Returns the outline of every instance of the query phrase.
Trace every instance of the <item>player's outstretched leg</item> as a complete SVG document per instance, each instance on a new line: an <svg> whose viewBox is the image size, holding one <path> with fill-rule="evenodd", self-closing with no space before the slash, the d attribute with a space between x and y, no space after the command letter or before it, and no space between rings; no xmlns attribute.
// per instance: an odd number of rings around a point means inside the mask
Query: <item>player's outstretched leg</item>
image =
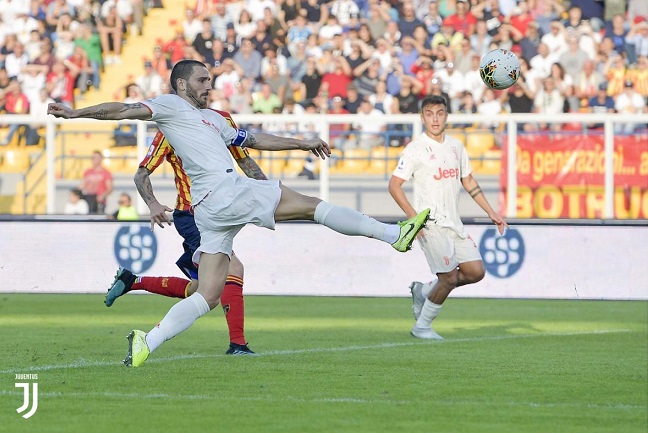
<svg viewBox="0 0 648 433"><path fill-rule="evenodd" d="M316 198L303 195L281 184L281 197L275 212L275 221L298 220L302 219L311 220L326 226L339 233L351 236L363 236L384 241L392 245L397 251L404 252L409 249L417 234L425 225L429 217L430 210L426 209L414 217L397 224L385 224L352 209L334 205Z"/></svg>
<svg viewBox="0 0 648 433"><path fill-rule="evenodd" d="M114 303L116 299L131 291L138 290L143 290L148 292L165 296L183 299L187 297L187 292L191 283L189 280L177 277L153 277L145 276L141 277L136 275L126 268L120 267L115 276L114 280L105 297L105 304L108 308Z"/></svg>

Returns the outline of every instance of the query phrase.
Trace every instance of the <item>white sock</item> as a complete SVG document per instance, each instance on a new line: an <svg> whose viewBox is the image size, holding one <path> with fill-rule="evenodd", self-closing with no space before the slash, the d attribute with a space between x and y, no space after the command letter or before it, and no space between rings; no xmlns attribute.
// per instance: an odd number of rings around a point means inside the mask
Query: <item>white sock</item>
<svg viewBox="0 0 648 433"><path fill-rule="evenodd" d="M428 298L434 287L437 283L438 281L438 277L434 276L432 280L428 282L423 284L422 289L422 293L425 298Z"/></svg>
<svg viewBox="0 0 648 433"><path fill-rule="evenodd" d="M326 226L342 234L353 236L364 236L381 240L391 244L397 241L400 235L400 227L394 224L388 224L382 223L359 212L349 208L332 205L332 204L322 201L316 207L313 221Z"/></svg>
<svg viewBox="0 0 648 433"><path fill-rule="evenodd" d="M200 317L204 315L210 311L209 306L203 296L198 293L195 293L177 303L170 309L166 315L146 336L146 342L151 353L164 342L174 337L188 328Z"/></svg>
<svg viewBox="0 0 648 433"><path fill-rule="evenodd" d="M431 327L432 321L436 318L439 313L442 306L434 303L428 299L426 299L421 311L420 315L416 322L416 326L422 328L427 328Z"/></svg>

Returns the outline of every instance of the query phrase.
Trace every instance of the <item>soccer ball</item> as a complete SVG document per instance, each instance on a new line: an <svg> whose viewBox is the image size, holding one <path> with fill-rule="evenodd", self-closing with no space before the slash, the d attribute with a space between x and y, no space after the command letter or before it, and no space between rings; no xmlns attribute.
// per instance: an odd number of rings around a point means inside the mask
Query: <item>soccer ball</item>
<svg viewBox="0 0 648 433"><path fill-rule="evenodd" d="M511 87L518 79L520 75L520 62L516 55L510 51L502 49L495 49L486 54L481 61L479 71L482 81L489 87L496 90L502 90Z"/></svg>

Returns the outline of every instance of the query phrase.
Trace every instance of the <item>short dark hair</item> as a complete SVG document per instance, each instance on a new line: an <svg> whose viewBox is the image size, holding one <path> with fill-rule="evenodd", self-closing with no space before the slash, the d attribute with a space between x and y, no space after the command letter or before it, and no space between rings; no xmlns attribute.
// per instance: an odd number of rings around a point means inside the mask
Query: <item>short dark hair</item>
<svg viewBox="0 0 648 433"><path fill-rule="evenodd" d="M195 67L206 67L204 63L196 60L181 60L173 67L170 78L171 86L173 90L177 92L177 79L183 79L188 80L192 74Z"/></svg>
<svg viewBox="0 0 648 433"><path fill-rule="evenodd" d="M447 110L448 106L447 101L445 97L441 95L433 95L425 97L422 101L421 106L421 111L423 111L426 106L433 105L443 105L446 110Z"/></svg>

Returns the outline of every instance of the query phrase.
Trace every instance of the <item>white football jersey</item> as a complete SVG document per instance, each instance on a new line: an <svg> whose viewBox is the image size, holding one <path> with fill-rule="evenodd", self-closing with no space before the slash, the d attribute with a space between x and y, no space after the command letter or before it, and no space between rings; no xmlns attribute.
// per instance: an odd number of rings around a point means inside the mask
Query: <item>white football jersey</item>
<svg viewBox="0 0 648 433"><path fill-rule="evenodd" d="M232 157L227 147L237 135L237 130L231 127L224 117L212 110L196 108L177 95L165 94L142 102L152 111L152 120L156 122L160 130L164 134L182 163L182 167L191 180L191 187L192 205L199 203L206 195L215 190L227 177L239 176L234 168Z"/></svg>
<svg viewBox="0 0 648 433"><path fill-rule="evenodd" d="M450 228L463 238L467 237L459 213L459 199L462 186L461 179L470 175L472 171L467 153L462 143L458 140L446 134L443 143L439 143L423 133L416 139L409 143L402 154L397 167L394 171L393 175L406 181L413 177L414 196L412 205L418 211L430 208L430 220L439 226Z"/></svg>

